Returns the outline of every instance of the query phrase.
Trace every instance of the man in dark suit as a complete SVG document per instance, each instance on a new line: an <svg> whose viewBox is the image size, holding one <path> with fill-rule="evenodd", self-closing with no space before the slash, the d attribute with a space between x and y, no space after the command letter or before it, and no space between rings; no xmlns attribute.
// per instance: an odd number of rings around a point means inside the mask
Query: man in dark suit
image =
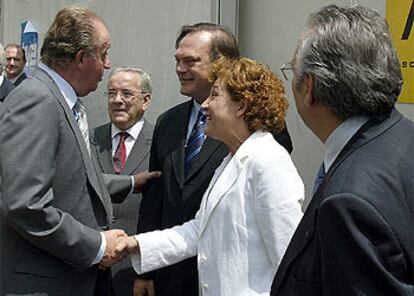
<svg viewBox="0 0 414 296"><path fill-rule="evenodd" d="M14 87L14 86L6 77L2 75L6 59L6 57L5 52L1 43L0 44L0 103L2 103L8 94Z"/></svg>
<svg viewBox="0 0 414 296"><path fill-rule="evenodd" d="M414 153L414 124L399 113L394 106L403 86L400 65L385 19L373 10L359 6L351 7L327 6L309 16L306 29L299 42L291 64L293 72L292 87L298 112L306 124L325 145L325 156L318 180L322 180L320 186L316 181L314 195L297 230L292 239L273 282L271 295L279 296L296 295L333 295L337 296L370 295L381 296L414 295Z"/></svg>
<svg viewBox="0 0 414 296"><path fill-rule="evenodd" d="M180 34L176 41L176 71L181 85L180 92L192 99L170 109L161 115L157 120L150 152L150 170L162 170L162 177L151 185L144 194L139 216L138 233L158 229L163 229L181 224L193 218L198 210L204 193L215 171L228 151L225 145L218 141L203 136L204 141L199 152L188 166L186 151L187 142L199 115L200 106L209 95L212 84L208 79L207 74L210 63L222 55L231 58L237 58L239 54L235 37L225 28L214 24L200 23L195 25L182 27ZM198 295L198 283L197 258L194 257L155 272L146 277L154 279L155 295L160 296L168 295L187 296ZM143 295L152 288L151 281L142 279L135 280L135 287L136 295ZM289 135L286 130L275 137L285 147L291 151L292 147Z"/></svg>
<svg viewBox="0 0 414 296"><path fill-rule="evenodd" d="M133 175L148 170L149 154L153 130L153 126L142 117L150 104L152 88L149 74L137 68L126 67L115 69L110 76L107 93L108 97L108 109L111 122L95 128L94 134L91 138L92 152L96 154L100 170L104 173L112 174ZM135 194L128 196L124 201L112 200L113 208L112 227L122 229L129 235L135 234L137 225L139 208L141 201L141 194ZM112 277L115 295L133 295L133 283L136 275L128 259L111 266Z"/></svg>
<svg viewBox="0 0 414 296"><path fill-rule="evenodd" d="M5 50L6 54L6 64L5 71L9 80L15 85L13 86L18 86L23 80L27 78L27 76L24 71L24 69L26 62L25 50L19 45L14 43L11 43L6 46Z"/></svg>
<svg viewBox="0 0 414 296"><path fill-rule="evenodd" d="M105 24L95 13L88 9L77 7L67 7L60 10L46 34L41 51L41 64L33 72L33 76L27 79L11 93L0 109L0 188L0 295L110 295L110 274L106 272L97 272L113 263L112 252L115 248L119 237L126 234L120 230L109 230L112 216L112 207L106 184L111 190L115 182L120 192L130 191L132 182L129 176L105 176L106 183L96 171L90 155L86 114L78 97L82 97L95 90L105 70L110 68L108 50L111 44L111 39ZM135 189L142 185L139 180L135 180Z"/></svg>

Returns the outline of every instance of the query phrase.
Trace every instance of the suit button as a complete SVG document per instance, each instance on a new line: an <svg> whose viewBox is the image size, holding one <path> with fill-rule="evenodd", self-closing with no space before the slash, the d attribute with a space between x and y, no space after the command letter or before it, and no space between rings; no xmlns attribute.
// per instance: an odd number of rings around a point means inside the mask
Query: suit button
<svg viewBox="0 0 414 296"><path fill-rule="evenodd" d="M208 289L208 285L204 283L202 286L203 290L207 290Z"/></svg>
<svg viewBox="0 0 414 296"><path fill-rule="evenodd" d="M117 221L117 218L114 216L111 217L111 222L114 223Z"/></svg>

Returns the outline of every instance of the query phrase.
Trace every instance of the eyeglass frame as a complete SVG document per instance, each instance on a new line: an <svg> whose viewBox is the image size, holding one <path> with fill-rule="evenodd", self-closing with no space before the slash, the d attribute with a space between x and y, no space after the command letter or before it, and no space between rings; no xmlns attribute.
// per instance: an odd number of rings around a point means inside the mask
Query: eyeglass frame
<svg viewBox="0 0 414 296"><path fill-rule="evenodd" d="M120 94L122 99L130 100L135 97L143 95L148 95L148 93L144 92L135 93L135 92L128 90L112 90L114 92L115 93L111 95L111 90L109 90L108 90L104 92L104 95L108 97L110 99L114 99ZM129 93L131 94L126 94Z"/></svg>
<svg viewBox="0 0 414 296"><path fill-rule="evenodd" d="M286 72L287 71L293 71L293 68L291 62L288 62L284 64L280 67L280 69L286 81L289 81L289 77Z"/></svg>

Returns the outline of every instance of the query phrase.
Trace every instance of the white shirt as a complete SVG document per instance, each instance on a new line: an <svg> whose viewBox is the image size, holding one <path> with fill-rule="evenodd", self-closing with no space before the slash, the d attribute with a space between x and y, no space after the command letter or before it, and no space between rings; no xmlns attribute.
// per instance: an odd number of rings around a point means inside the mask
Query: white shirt
<svg viewBox="0 0 414 296"><path fill-rule="evenodd" d="M126 154L127 159L129 155L142 129L144 124L144 119L142 118L136 122L133 126L126 130L121 130L118 128L112 123L111 126L112 151L112 157L113 157L115 153L119 143L120 138L119 133L122 132L127 132L130 136L125 140Z"/></svg>
<svg viewBox="0 0 414 296"><path fill-rule="evenodd" d="M78 98L75 91L69 83L65 80L55 71L43 63L39 63L39 68L43 69L52 79L58 87L70 109L72 109L76 102ZM101 244L97 254L95 258L92 263L92 265L99 263L103 258L106 246L106 241L105 237L101 231Z"/></svg>
<svg viewBox="0 0 414 296"><path fill-rule="evenodd" d="M354 135L369 119L368 117L361 116L357 116L348 119L341 123L329 136L325 142L324 165L325 169L325 173L327 172L341 151L348 142Z"/></svg>
<svg viewBox="0 0 414 296"><path fill-rule="evenodd" d="M4 76L2 75L0 75L0 87L2 85L4 80Z"/></svg>

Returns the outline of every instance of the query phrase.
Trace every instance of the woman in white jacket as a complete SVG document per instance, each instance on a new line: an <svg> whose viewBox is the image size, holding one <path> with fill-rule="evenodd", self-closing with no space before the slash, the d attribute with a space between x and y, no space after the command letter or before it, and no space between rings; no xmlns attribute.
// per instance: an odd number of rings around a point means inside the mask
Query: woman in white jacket
<svg viewBox="0 0 414 296"><path fill-rule="evenodd" d="M127 251L131 254L132 263L137 273L143 273L175 263L198 254L199 281L201 294L217 296L269 295L272 281L287 246L302 216L301 205L304 194L303 184L287 151L273 139L272 133L282 130L287 107L283 85L279 78L266 67L246 58L231 61L222 58L213 64L208 76L214 84L209 97L202 105L207 119L205 134L226 144L230 152L216 172L203 198L199 211L194 219L180 226L165 230L146 233L123 239L115 256L120 256Z"/></svg>

